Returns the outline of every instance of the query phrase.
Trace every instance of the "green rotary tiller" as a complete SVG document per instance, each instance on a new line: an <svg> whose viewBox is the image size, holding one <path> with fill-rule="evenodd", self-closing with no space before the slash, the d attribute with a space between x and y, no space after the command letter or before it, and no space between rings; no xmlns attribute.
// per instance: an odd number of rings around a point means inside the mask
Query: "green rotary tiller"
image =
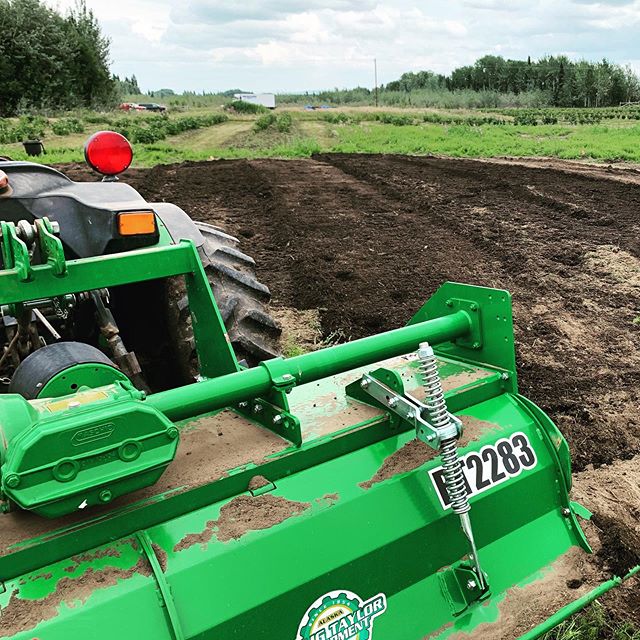
<svg viewBox="0 0 640 640"><path fill-rule="evenodd" d="M197 381L157 391L145 383L145 366L121 345L108 350L110 333L102 330L92 344L53 339L17 364L6 394L0 395L0 638L59 640L84 637L158 640L260 638L277 640L416 639L468 633L499 620L502 603L514 587L526 589L544 576L546 568L575 548L590 549L575 516L586 511L570 501L571 469L567 443L546 414L517 392L510 296L506 291L446 282L403 328L286 359L274 357L249 368L237 358L194 241L173 237L161 216L134 221L156 236L147 245L86 257L71 257L60 239L65 221L1 222L0 300L5 318L27 318L13 334L16 344L52 324L41 311L83 298L94 300L99 320L110 313L103 301L130 284L183 279L197 355ZM588 601L589 595L560 613L564 616ZM543 625L526 635L531 639L546 630Z"/></svg>

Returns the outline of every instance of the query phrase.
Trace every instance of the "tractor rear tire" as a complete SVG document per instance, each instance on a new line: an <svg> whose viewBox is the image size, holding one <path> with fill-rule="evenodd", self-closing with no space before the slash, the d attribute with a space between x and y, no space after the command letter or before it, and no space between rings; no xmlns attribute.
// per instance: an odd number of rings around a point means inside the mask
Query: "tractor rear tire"
<svg viewBox="0 0 640 640"><path fill-rule="evenodd" d="M238 249L239 241L211 224L193 221L205 240L198 251L215 299L226 328L237 359L251 366L279 355L279 338L282 330L268 312L268 306L271 296L268 287L257 280L254 260ZM168 286L168 322L174 341L177 362L186 381L190 382L197 378L199 371L191 318L183 279L170 279Z"/></svg>

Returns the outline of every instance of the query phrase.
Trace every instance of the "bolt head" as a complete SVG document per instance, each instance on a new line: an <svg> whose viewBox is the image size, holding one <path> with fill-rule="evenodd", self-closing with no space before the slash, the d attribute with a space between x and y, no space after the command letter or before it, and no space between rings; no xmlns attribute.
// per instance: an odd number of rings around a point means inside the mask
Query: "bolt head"
<svg viewBox="0 0 640 640"><path fill-rule="evenodd" d="M177 438L179 434L178 428L174 427L170 427L167 431L167 436L172 440Z"/></svg>
<svg viewBox="0 0 640 640"><path fill-rule="evenodd" d="M395 408L398 404L398 399L394 397L393 397L389 399L387 403L390 408Z"/></svg>
<svg viewBox="0 0 640 640"><path fill-rule="evenodd" d="M569 508L563 508L562 511L562 515L565 517L569 517L571 514L571 512Z"/></svg>
<svg viewBox="0 0 640 640"><path fill-rule="evenodd" d="M473 349L475 350L479 350L481 347L481 343L479 342L474 342L472 346Z"/></svg>
<svg viewBox="0 0 640 640"><path fill-rule="evenodd" d="M262 405L258 403L256 403L253 407L253 412L256 414L261 413L263 409Z"/></svg>
<svg viewBox="0 0 640 640"><path fill-rule="evenodd" d="M9 474L11 475L8 475L5 481L6 486L10 488L16 488L20 483L20 478L18 475L14 474Z"/></svg>
<svg viewBox="0 0 640 640"><path fill-rule="evenodd" d="M243 401L239 403L239 408L246 409L248 407L248 403L247 401Z"/></svg>
<svg viewBox="0 0 640 640"><path fill-rule="evenodd" d="M473 579L469 579L466 584L467 588L467 589L472 590L477 588L477 582Z"/></svg>
<svg viewBox="0 0 640 640"><path fill-rule="evenodd" d="M274 416L272 420L273 424L276 425L281 423L283 419L282 415L278 414Z"/></svg>
<svg viewBox="0 0 640 640"><path fill-rule="evenodd" d="M101 491L100 492L98 496L98 497L101 502L105 503L109 502L112 498L112 494L110 490L106 489Z"/></svg>
<svg viewBox="0 0 640 640"><path fill-rule="evenodd" d="M447 307L453 307L454 305L454 303L452 299L447 299L445 303Z"/></svg>
<svg viewBox="0 0 640 640"><path fill-rule="evenodd" d="M505 381L509 379L509 377L510 377L508 372L503 372L500 377L501 377L501 379Z"/></svg>
<svg viewBox="0 0 640 640"><path fill-rule="evenodd" d="M366 389L367 389L370 383L368 379L362 379L360 383L361 388Z"/></svg>

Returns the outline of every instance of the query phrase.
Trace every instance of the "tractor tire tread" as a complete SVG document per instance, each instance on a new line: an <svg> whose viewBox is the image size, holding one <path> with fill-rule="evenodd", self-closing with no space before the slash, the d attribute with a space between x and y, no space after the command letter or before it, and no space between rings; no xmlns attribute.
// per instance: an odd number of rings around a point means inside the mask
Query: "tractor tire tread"
<svg viewBox="0 0 640 640"><path fill-rule="evenodd" d="M279 339L282 329L269 313L268 306L271 296L269 288L257 280L255 272L255 260L238 249L239 241L219 228L206 223L194 222L204 238L204 243L198 249L205 272L237 358L251 366L280 354ZM176 279L172 279L168 288L170 322L176 334L175 346L179 365L186 382L195 379L199 372L188 299L184 291L184 283L177 284Z"/></svg>

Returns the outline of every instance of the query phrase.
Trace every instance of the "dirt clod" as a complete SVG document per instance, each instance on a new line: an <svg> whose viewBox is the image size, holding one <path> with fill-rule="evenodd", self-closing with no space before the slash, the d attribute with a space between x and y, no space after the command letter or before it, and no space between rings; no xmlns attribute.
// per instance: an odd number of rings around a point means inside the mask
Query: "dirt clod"
<svg viewBox="0 0 640 640"><path fill-rule="evenodd" d="M196 534L188 534L174 547L174 551L180 551L197 544L206 544L215 536L219 541L224 542L241 537L249 531L267 529L280 523L292 516L298 515L311 506L309 503L292 501L282 497L269 494L265 494L258 496L239 495L221 508L219 518L207 522L204 531Z"/></svg>
<svg viewBox="0 0 640 640"><path fill-rule="evenodd" d="M270 485L272 483L268 479L261 475L256 475L251 478L248 484L248 491L255 491L266 486Z"/></svg>
<svg viewBox="0 0 640 640"><path fill-rule="evenodd" d="M282 522L292 516L299 514L309 507L309 503L294 502L279 496L265 494L261 496L253 497L244 495L239 496L228 503L221 509L219 518L216 523L218 528L215 534L218 540L223 542L239 538L250 530L257 530L266 529Z"/></svg>
<svg viewBox="0 0 640 640"><path fill-rule="evenodd" d="M411 471L421 466L438 455L438 452L417 438L409 441L400 449L388 457L376 473L370 480L360 483L361 488L368 489L375 484L393 477L399 474ZM498 425L488 422L479 420L470 416L461 416L464 430L458 444L462 448L477 439L488 430L497 429Z"/></svg>

